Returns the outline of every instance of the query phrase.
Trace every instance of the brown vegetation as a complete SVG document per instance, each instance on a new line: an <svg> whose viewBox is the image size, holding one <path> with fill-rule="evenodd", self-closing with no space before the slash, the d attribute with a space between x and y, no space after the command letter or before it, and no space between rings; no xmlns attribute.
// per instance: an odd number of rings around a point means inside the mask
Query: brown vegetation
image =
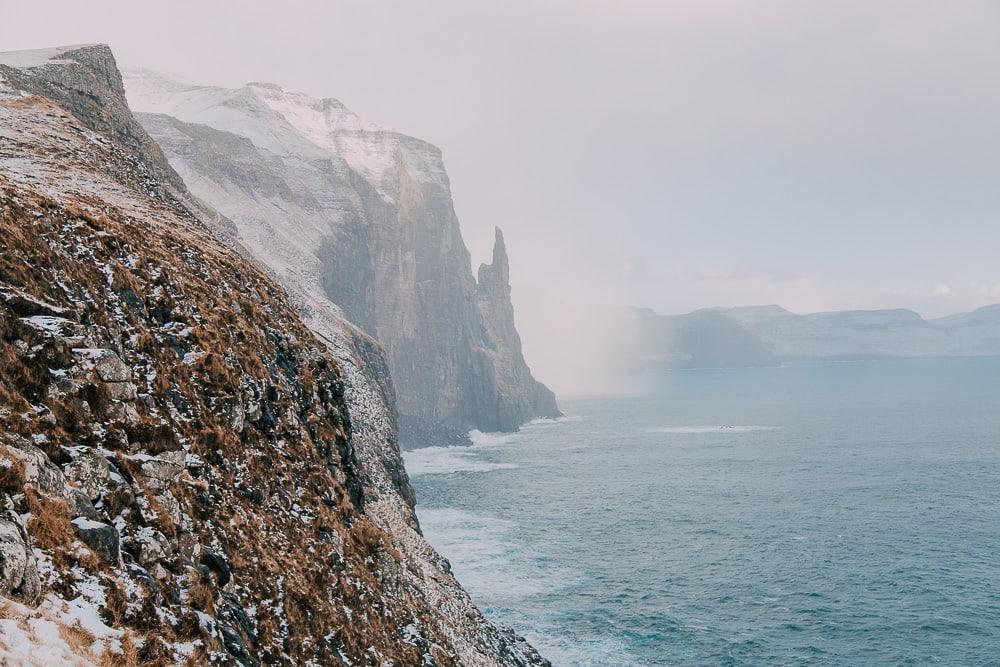
<svg viewBox="0 0 1000 667"><path fill-rule="evenodd" d="M193 523L186 538L226 553L241 603L283 610L285 626L272 613L258 616L256 652L265 664L334 663L341 652L359 665L372 660L371 647L396 664L420 664L419 651L403 639L400 627L421 619L422 603L397 582L402 560L384 533L360 514L364 499L344 412L338 367L302 323L280 288L167 204L152 202L144 215L118 210L99 199L80 195L59 202L0 177L0 288L12 287L61 309L88 331L88 344L115 350L133 373L140 397L128 405L131 414L101 391L103 386L78 368L63 344L37 335L18 319L23 316L0 304L0 432L47 436L46 452L59 464L63 446L95 445L119 453L112 460L126 481L102 492L104 520L123 515L125 539L142 525L153 525L170 538L178 537L178 527L146 482L133 455L176 451L183 441L205 464L195 484L175 484L169 489ZM163 623L149 599L128 598L138 587L111 583L129 572L102 563L106 594L105 616L109 623L146 633L140 643L127 634L122 655L104 652L104 665L169 664L171 659L160 639L201 637L197 619L183 604L171 609L181 621L176 628ZM75 540L67 503L26 489L23 509L31 512L28 529L37 546L51 554L57 567L79 562L85 552ZM183 596L192 607L213 615L219 591L214 576L198 577ZM227 405L259 410L238 432L232 427ZM193 566L176 556L164 576L176 587ZM0 489L23 487L23 471L0 472ZM76 168L114 163L116 156L104 153ZM68 373L74 381L58 388L51 369ZM188 352L208 352L193 364L182 361ZM439 665L453 662L444 650L437 652ZM447 647L446 638L430 635L427 640ZM192 659L196 665L208 662L205 653ZM144 501L154 516L138 511ZM24 353L33 346L41 346L35 356ZM111 285L101 267L111 267ZM48 409L35 415L29 404Z"/></svg>
<svg viewBox="0 0 1000 667"><path fill-rule="evenodd" d="M75 621L72 625L58 624L58 632L63 641L73 649L75 653L84 655L90 653L91 647L95 641L95 636L90 632L83 628L79 621Z"/></svg>
<svg viewBox="0 0 1000 667"><path fill-rule="evenodd" d="M25 491L25 498L28 509L31 513L31 518L28 524L28 529L36 545L46 550L56 552L64 552L71 544L75 538L68 506L65 500L48 498L29 486Z"/></svg>
<svg viewBox="0 0 1000 667"><path fill-rule="evenodd" d="M0 455L0 493L14 494L23 491L25 470L23 461L19 458L14 456L6 456Z"/></svg>

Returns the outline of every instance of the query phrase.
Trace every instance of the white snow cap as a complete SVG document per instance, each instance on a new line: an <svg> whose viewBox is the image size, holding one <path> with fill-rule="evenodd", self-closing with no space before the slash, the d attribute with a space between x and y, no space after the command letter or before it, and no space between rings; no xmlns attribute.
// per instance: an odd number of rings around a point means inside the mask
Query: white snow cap
<svg viewBox="0 0 1000 667"><path fill-rule="evenodd" d="M361 174L388 200L394 199L397 181L404 171L411 180L449 188L440 149L428 143L363 119L338 100L331 98L316 98L303 93L288 91L274 83L252 82L241 88L228 89L194 84L147 69L124 69L123 73L129 102L134 111L167 114L186 122L199 123L246 137L258 147L282 155L295 153L303 141L317 148L318 152L342 158L353 170Z"/></svg>

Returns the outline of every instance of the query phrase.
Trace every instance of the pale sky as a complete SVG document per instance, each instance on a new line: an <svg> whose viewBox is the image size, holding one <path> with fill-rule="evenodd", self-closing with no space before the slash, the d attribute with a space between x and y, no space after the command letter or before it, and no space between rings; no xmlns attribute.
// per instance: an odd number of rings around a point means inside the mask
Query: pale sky
<svg viewBox="0 0 1000 667"><path fill-rule="evenodd" d="M549 301L648 306L668 314L706 306L778 303L798 312L846 308L909 307L934 317L1000 300L1000 3L993 1L688 1L414 2L347 1L215 2L181 0L136 2L0 0L0 51L86 42L108 42L123 65L157 68L202 83L233 86L257 79L340 100L366 117L438 144L444 152L466 241L476 262L489 256L493 225L504 227L511 254L515 299L527 320Z"/></svg>

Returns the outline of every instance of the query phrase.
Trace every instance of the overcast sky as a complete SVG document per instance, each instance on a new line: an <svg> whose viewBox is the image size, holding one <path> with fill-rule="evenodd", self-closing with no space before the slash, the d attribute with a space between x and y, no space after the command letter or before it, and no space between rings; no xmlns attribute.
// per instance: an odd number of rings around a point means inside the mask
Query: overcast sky
<svg viewBox="0 0 1000 667"><path fill-rule="evenodd" d="M1000 3L993 1L772 0L768 2L520 1L193 2L184 0L131 2L0 0L0 49L7 50L96 41L110 43L122 64L159 68L198 82L231 86L262 79L319 96L335 96L367 117L438 144L444 152L465 237L476 262L489 256L493 225L504 227L512 257L516 300L527 314L549 299L649 306L663 312L681 312L703 306L778 303L797 311L904 306L933 317L1000 300Z"/></svg>

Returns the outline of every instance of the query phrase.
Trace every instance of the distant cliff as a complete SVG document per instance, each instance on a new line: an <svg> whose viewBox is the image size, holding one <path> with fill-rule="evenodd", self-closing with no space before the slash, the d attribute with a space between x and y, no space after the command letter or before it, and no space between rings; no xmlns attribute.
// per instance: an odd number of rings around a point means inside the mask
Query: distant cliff
<svg viewBox="0 0 1000 667"><path fill-rule="evenodd" d="M988 306L975 311L943 318L927 320L911 310L834 311L799 315L775 305L749 307L705 309L682 315L658 315L650 311L636 311L636 351L630 361L633 367L664 367L669 368L767 366L784 362L889 358L1000 356L1000 306Z"/></svg>
<svg viewBox="0 0 1000 667"><path fill-rule="evenodd" d="M737 322L720 313L708 310L673 316L660 316L649 310L639 310L633 332L637 337L634 350L639 357L632 361L634 367L643 369L658 368L709 368L752 367L777 365L778 360L770 347L759 337Z"/></svg>
<svg viewBox="0 0 1000 667"><path fill-rule="evenodd" d="M437 445L463 438L467 429L511 430L533 417L559 414L553 396L533 379L524 361L507 291L500 284L477 285L459 228L440 151L430 144L363 120L334 99L316 99L269 84L251 84L235 89L194 86L141 70L126 75L130 103L143 113L138 116L195 195L233 221L240 241L284 283L337 305L348 319L380 342L386 351L396 391L403 439Z"/></svg>

